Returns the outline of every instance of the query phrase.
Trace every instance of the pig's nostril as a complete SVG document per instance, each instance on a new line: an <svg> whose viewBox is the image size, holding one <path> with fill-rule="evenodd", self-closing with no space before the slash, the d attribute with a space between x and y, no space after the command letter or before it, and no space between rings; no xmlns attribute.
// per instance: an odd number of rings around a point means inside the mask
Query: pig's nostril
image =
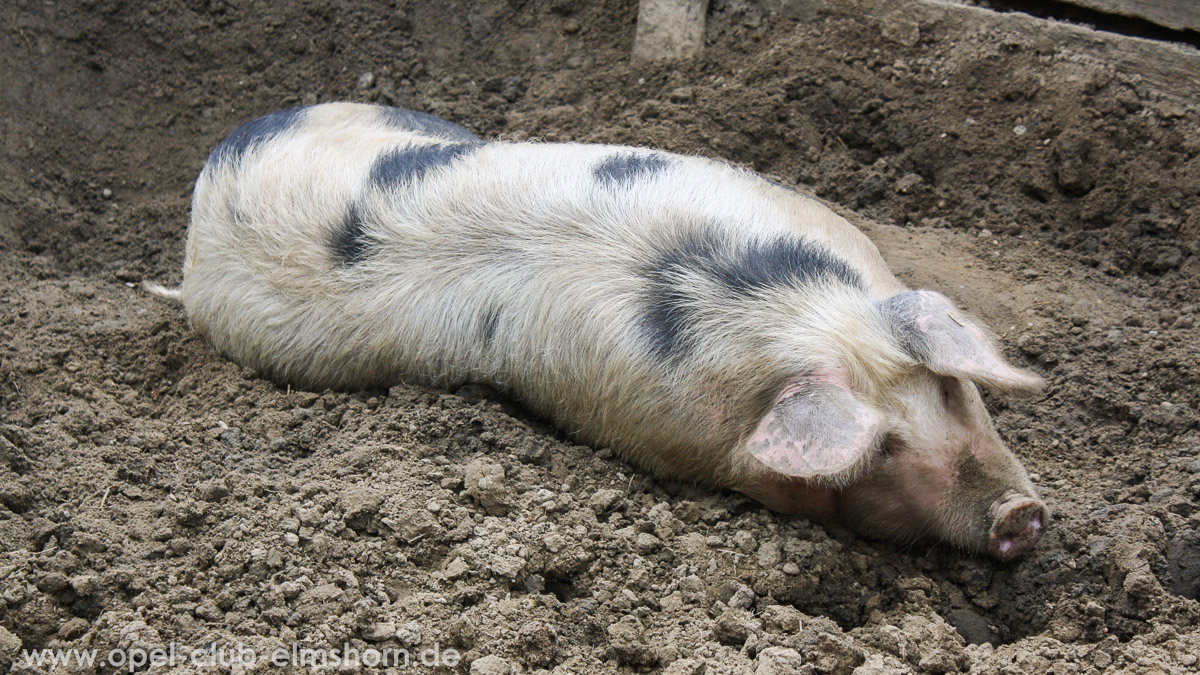
<svg viewBox="0 0 1200 675"><path fill-rule="evenodd" d="M1002 510L993 526L989 539L989 553L1002 560L1014 559L1032 549L1041 538L1046 520L1044 506L1030 498L1014 503L1007 504Z"/></svg>

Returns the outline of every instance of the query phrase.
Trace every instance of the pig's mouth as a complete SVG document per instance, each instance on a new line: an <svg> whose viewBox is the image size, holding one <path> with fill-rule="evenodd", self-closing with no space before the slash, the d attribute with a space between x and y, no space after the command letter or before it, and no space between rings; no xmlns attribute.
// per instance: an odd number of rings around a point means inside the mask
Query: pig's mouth
<svg viewBox="0 0 1200 675"><path fill-rule="evenodd" d="M1049 512L1041 501L1026 495L1014 494L1005 499L999 506L989 535L988 551L993 557L1005 561L1015 559L1032 549L1040 539L1049 521Z"/></svg>

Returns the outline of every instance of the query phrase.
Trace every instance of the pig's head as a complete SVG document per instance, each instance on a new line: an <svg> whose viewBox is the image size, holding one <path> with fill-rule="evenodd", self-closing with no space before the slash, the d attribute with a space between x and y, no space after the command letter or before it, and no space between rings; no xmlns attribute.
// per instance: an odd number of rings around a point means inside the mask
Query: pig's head
<svg viewBox="0 0 1200 675"><path fill-rule="evenodd" d="M850 369L833 368L805 374L789 381L744 446L751 456L771 470L746 492L777 509L819 516L836 515L864 535L907 541L929 536L1008 561L1033 548L1049 520L1048 510L1036 494L1024 468L995 432L975 383L1008 391L1032 391L1042 384L1036 375L1007 365L981 327L963 317L942 295L927 291L909 291L883 301L877 305L892 344L898 345L915 363L870 386L851 381Z"/></svg>

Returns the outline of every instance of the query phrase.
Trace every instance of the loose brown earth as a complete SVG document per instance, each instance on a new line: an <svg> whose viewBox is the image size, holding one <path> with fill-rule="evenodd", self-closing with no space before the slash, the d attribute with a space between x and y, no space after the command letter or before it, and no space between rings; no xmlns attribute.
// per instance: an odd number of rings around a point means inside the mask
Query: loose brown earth
<svg viewBox="0 0 1200 675"><path fill-rule="evenodd" d="M56 3L18 0L1 4L0 302L0 667L30 673L19 650L59 647L122 649L289 646L459 649L472 672L551 669L588 673L664 667L671 673L894 672L1194 672L1200 652L1200 334L1195 326L1200 298L1200 102L1167 98L1129 75L1035 37L947 21L909 25L831 11L798 21L768 16L756 1L712 0L706 53L690 64L631 65L634 0L462 3L315 1L253 4L239 0ZM1045 394L1022 400L988 397L1000 431L1023 458L1057 516L1040 548L1008 565L935 546L902 547L863 540L842 529L772 514L739 496L653 479L601 450L575 445L495 392L474 385L452 393L411 386L357 393L286 390L219 358L190 330L179 308L133 288L141 278L178 283L191 183L212 146L242 121L277 108L335 99L382 101L433 112L489 137L635 143L736 161L855 210L903 280L944 291L995 326L1011 359L1047 376Z"/></svg>

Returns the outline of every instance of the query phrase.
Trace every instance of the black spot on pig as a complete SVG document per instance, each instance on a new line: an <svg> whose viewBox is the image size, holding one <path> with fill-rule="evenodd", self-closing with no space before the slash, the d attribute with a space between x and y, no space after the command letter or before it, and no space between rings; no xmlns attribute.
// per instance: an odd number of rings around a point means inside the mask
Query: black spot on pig
<svg viewBox="0 0 1200 675"><path fill-rule="evenodd" d="M500 313L499 309L495 307L491 307L480 315L478 326L479 336L482 343L486 345L491 345L494 341L500 318Z"/></svg>
<svg viewBox="0 0 1200 675"><path fill-rule="evenodd" d="M414 183L431 169L447 165L457 158L474 150L479 144L462 143L457 144L416 146L392 150L381 155L376 161L371 170L370 181L378 187L387 187L393 185Z"/></svg>
<svg viewBox="0 0 1200 675"><path fill-rule="evenodd" d="M352 204L343 221L335 227L331 237L330 246L334 259L339 266L346 267L362 262L372 253L373 245L360 206L356 204Z"/></svg>
<svg viewBox="0 0 1200 675"><path fill-rule="evenodd" d="M923 315L928 321L934 318L933 312L925 305L924 296L918 291L908 291L893 296L879 302L877 306L882 314L891 326L893 334L907 353L921 361L927 361L931 351L927 331L920 328L919 321Z"/></svg>
<svg viewBox="0 0 1200 675"><path fill-rule="evenodd" d="M611 184L628 184L639 178L651 175L668 167L670 163L667 159L656 155L642 155L626 153L612 155L604 159L594 168L593 173L598 181Z"/></svg>
<svg viewBox="0 0 1200 675"><path fill-rule="evenodd" d="M383 107L384 118L389 124L402 129L428 135L437 136L450 141L481 142L480 138L468 130L461 126L426 113L414 111L398 107Z"/></svg>
<svg viewBox="0 0 1200 675"><path fill-rule="evenodd" d="M678 286L665 279L659 279L649 294L648 302L641 324L652 353L662 361L674 361L682 358L688 354L692 348L689 328L693 322L691 317L692 309L688 306L691 300L689 295L680 291Z"/></svg>
<svg viewBox="0 0 1200 675"><path fill-rule="evenodd" d="M253 146L259 145L293 127L301 120L306 108L300 107L271 113L245 123L240 126L216 147L208 159L208 165L226 161L238 161Z"/></svg>
<svg viewBox="0 0 1200 675"><path fill-rule="evenodd" d="M823 247L803 240L781 238L766 242L753 242L748 246L735 249L726 255L712 255L712 248L699 241L694 249L694 261L706 269L728 289L742 296L750 296L763 289L775 287L800 286L822 278L833 278L847 285L862 288L861 278L846 263Z"/></svg>
<svg viewBox="0 0 1200 675"><path fill-rule="evenodd" d="M862 289L861 277L842 260L820 245L796 237L782 237L770 240L745 243L732 242L714 227L701 227L690 231L671 249L663 251L642 273L650 282L642 325L654 353L661 359L674 360L687 355L691 348L696 313L701 310L697 283L715 284L734 300L750 299L766 289L796 288L819 281L832 281Z"/></svg>

